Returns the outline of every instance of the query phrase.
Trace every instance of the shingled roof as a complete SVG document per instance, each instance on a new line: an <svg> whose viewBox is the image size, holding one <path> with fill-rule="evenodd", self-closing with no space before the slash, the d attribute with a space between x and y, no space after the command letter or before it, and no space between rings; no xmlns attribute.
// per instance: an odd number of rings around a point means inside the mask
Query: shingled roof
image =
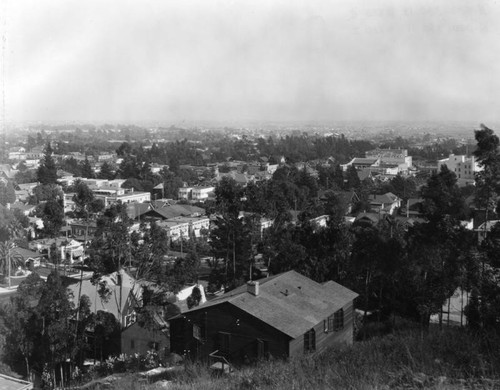
<svg viewBox="0 0 500 390"><path fill-rule="evenodd" d="M356 298L358 294L332 281L320 284L294 271L289 271L259 281L259 292L257 296L247 291L247 285L242 286L191 310L186 313L203 310L216 305L227 303L240 309L257 318L292 338L296 338L303 334L324 319Z"/></svg>

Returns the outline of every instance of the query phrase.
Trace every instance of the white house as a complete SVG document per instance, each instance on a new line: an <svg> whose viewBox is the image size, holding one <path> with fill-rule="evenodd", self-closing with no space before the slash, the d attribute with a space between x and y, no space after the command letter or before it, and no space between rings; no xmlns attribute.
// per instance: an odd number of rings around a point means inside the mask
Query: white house
<svg viewBox="0 0 500 390"><path fill-rule="evenodd" d="M208 199L210 194L214 192L215 191L215 187L211 186L207 187L194 187L192 188L192 192L191 194L192 200L202 201Z"/></svg>
<svg viewBox="0 0 500 390"><path fill-rule="evenodd" d="M192 190L193 192L193 187L180 187L178 191L178 198L181 199L186 199L186 200L191 198Z"/></svg>

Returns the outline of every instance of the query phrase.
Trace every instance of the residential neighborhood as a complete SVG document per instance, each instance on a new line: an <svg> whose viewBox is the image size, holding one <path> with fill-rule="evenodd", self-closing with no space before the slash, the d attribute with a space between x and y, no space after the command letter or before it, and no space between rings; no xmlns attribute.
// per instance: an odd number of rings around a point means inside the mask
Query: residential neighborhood
<svg viewBox="0 0 500 390"><path fill-rule="evenodd" d="M315 1L116 1L5 0L1 6L0 117L0 390L184 390L240 389L244 390L335 389L500 389L500 119L498 115L500 2L361 1L357 0Z"/></svg>

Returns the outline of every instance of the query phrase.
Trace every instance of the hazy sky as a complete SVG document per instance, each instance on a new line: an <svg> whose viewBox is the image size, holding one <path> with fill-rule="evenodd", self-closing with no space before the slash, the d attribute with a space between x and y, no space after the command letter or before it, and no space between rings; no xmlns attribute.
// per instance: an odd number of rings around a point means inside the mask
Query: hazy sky
<svg viewBox="0 0 500 390"><path fill-rule="evenodd" d="M195 0L2 0L2 33L6 38L3 58L6 121L35 120L133 121L226 120L469 120L478 122L500 121L500 2L492 0L475 1L369 0L322 1L264 0L233 1Z"/></svg>

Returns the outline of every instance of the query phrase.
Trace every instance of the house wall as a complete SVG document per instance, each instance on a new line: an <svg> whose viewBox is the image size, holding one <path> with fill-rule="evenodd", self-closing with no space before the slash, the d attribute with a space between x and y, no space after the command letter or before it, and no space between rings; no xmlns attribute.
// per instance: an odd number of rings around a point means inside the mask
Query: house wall
<svg viewBox="0 0 500 390"><path fill-rule="evenodd" d="M344 313L344 328L339 331L330 331L326 333L324 331L324 324L323 320L314 327L316 335L316 353L319 353L330 347L346 344L352 344L353 340L353 304L352 301L343 307ZM302 335L297 338L290 341L289 346L289 356L292 357L300 356L304 354L304 335Z"/></svg>
<svg viewBox="0 0 500 390"><path fill-rule="evenodd" d="M178 323L171 327L172 352L181 354L187 353L198 359L207 360L209 354L219 349L220 337L219 332L230 333L230 349L227 358L231 363L240 363L257 359L257 339L265 341L269 355L280 358L288 356L288 343L290 338L272 327L228 303L224 303L216 306L208 307L207 309L185 314L184 329L180 331ZM193 337L193 323L206 329L204 342L200 342ZM184 338L179 338L179 332L184 332Z"/></svg>
<svg viewBox="0 0 500 390"><path fill-rule="evenodd" d="M136 322L122 331L121 336L121 353L131 355L136 353L145 354L150 350L157 350L161 358L165 358L168 354L170 350L170 340L168 336L159 330L151 330L142 327ZM157 345L153 345L153 343L157 343Z"/></svg>

